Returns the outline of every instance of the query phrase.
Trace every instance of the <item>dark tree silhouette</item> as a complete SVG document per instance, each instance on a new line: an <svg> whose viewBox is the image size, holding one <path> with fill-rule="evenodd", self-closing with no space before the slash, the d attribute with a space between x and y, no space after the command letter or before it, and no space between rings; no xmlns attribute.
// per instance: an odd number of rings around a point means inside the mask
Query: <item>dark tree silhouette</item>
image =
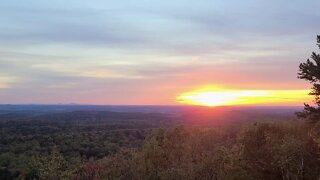
<svg viewBox="0 0 320 180"><path fill-rule="evenodd" d="M313 86L309 95L313 95L314 97L314 102L316 106L312 106L308 104L304 104L305 106L303 111L302 112L298 112L297 115L298 117L303 118L307 120L307 122L313 123L317 123L320 119L320 54L313 52L311 56L311 60L309 59L308 58L306 62L300 64L299 67L298 77L299 79L303 79L310 82ZM317 39L317 44L320 49L320 37L318 34Z"/></svg>

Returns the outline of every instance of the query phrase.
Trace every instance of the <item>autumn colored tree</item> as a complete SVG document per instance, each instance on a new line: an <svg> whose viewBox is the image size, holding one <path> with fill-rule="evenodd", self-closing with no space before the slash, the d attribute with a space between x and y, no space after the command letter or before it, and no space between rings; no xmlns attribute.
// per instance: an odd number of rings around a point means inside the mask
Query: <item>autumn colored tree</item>
<svg viewBox="0 0 320 180"><path fill-rule="evenodd" d="M312 123L316 123L320 121L320 54L313 52L311 56L311 59L307 59L307 61L300 64L299 67L298 77L299 79L303 79L310 82L313 86L311 91L309 94L314 96L314 101L316 106L312 106L308 104L305 103L304 111L297 113L298 117L306 119L308 122ZM320 37L318 34L317 38L317 42L320 49Z"/></svg>

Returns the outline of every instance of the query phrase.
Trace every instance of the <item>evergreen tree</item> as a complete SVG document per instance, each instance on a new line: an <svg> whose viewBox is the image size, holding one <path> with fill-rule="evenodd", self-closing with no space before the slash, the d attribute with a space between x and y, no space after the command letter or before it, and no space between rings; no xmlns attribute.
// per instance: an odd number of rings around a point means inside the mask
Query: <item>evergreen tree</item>
<svg viewBox="0 0 320 180"><path fill-rule="evenodd" d="M311 56L311 60L309 59L308 58L306 62L300 64L299 67L298 77L299 79L303 79L310 82L313 86L311 91L309 94L314 96L314 102L316 106L312 106L308 104L304 104L305 106L303 111L298 113L297 114L298 117L306 119L308 122L312 123L316 123L320 121L320 54L313 52ZM320 36L318 35L317 38L317 42L320 49Z"/></svg>

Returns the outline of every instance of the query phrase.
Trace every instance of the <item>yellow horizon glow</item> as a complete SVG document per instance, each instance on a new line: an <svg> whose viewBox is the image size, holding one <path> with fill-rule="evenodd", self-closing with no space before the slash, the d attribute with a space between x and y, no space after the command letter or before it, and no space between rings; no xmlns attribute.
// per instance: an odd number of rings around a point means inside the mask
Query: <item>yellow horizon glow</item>
<svg viewBox="0 0 320 180"><path fill-rule="evenodd" d="M221 89L217 88L211 89L206 88L195 91L183 93L176 98L179 103L193 105L210 106L208 107L219 106L242 105L301 105L305 102L311 102L312 97L307 94L311 91L309 90L237 90Z"/></svg>

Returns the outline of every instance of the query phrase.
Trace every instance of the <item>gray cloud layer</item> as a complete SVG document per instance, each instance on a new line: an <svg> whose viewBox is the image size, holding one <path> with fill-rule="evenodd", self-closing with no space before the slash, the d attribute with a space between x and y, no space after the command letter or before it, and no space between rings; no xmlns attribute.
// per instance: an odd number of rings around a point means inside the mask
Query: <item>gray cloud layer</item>
<svg viewBox="0 0 320 180"><path fill-rule="evenodd" d="M32 102L47 103L68 102L118 104L142 104L151 103L158 104L171 103L174 95L191 87L203 84L218 84L235 88L295 88L299 89L307 87L304 83L295 79L298 63L309 56L311 50L315 50L315 35L319 33L320 25L317 21L320 17L318 9L320 2L316 0L304 1L300 0L272 1L253 0L237 1L208 1L113 1L40 1L30 0L22 1L14 0L0 3L0 83L0 103L28 103Z"/></svg>

